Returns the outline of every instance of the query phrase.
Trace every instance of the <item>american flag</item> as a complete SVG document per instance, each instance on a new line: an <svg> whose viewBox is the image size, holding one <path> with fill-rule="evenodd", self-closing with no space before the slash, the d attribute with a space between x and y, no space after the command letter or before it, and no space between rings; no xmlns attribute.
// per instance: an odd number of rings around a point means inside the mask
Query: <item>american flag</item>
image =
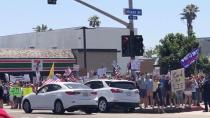
<svg viewBox="0 0 210 118"><path fill-rule="evenodd" d="M120 74L121 76L120 70L120 66L118 65L116 65L113 70L113 71L115 78L116 79L120 79Z"/></svg>
<svg viewBox="0 0 210 118"><path fill-rule="evenodd" d="M72 72L68 78L68 81L75 82L79 81L78 80L74 75Z"/></svg>
<svg viewBox="0 0 210 118"><path fill-rule="evenodd" d="M50 84L51 83L62 82L61 79L60 79L57 77L55 75L53 79L45 79L47 80L43 81L43 85Z"/></svg>

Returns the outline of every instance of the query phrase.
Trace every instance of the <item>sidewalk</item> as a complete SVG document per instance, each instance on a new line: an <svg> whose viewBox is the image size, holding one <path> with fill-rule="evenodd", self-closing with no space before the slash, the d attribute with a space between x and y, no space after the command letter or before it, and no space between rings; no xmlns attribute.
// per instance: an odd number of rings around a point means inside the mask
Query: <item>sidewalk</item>
<svg viewBox="0 0 210 118"><path fill-rule="evenodd" d="M180 108L174 107L169 107L163 108L163 110L156 108L154 108L154 109L150 107L151 108L145 108L147 109L141 108L136 109L136 112L134 113L152 113L150 114L154 113L152 114L163 113L173 113L186 112L199 111L203 111L204 110L204 106L202 105L200 106L193 106L190 108L184 108L178 107Z"/></svg>

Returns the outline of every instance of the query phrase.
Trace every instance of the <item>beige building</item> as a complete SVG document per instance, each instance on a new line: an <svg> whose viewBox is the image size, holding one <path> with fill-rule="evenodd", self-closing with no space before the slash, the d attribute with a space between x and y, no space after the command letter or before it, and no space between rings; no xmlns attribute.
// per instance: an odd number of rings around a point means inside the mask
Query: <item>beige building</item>
<svg viewBox="0 0 210 118"><path fill-rule="evenodd" d="M210 37L205 37L203 38L198 38L198 41L200 45L201 49L201 53L206 56L210 57Z"/></svg>
<svg viewBox="0 0 210 118"><path fill-rule="evenodd" d="M81 68L84 67L83 58L84 60L83 53L83 30L78 28L68 28L64 29L60 29L51 31L41 32L36 32L19 34L4 36L0 36L0 48L6 48L27 49L31 48L38 49L70 49L74 50L75 56L77 60L77 62L80 66ZM95 70L103 65L107 67L108 71L112 71L111 65L114 60L118 62L118 63L121 67L121 73L125 73L127 69L127 64L130 60L130 58L126 57L122 57L121 50L121 36L123 35L127 35L131 32L126 28L120 28L102 27L98 27L100 28L91 29L87 29L86 32L86 36L87 58L87 66L88 70ZM137 30L135 30L136 34Z"/></svg>

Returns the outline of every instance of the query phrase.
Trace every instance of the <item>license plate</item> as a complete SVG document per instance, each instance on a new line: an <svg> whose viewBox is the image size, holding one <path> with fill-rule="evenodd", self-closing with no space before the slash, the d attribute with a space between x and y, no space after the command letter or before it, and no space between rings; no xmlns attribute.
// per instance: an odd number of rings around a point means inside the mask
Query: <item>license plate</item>
<svg viewBox="0 0 210 118"><path fill-rule="evenodd" d="M88 96L88 94L89 93L85 92L84 91L83 96Z"/></svg>
<svg viewBox="0 0 210 118"><path fill-rule="evenodd" d="M131 96L131 92L126 92L127 97L128 96Z"/></svg>

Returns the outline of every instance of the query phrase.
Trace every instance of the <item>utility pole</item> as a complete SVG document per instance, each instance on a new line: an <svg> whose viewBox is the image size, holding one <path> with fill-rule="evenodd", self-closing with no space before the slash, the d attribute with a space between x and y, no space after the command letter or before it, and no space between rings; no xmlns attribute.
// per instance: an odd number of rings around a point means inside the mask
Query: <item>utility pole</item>
<svg viewBox="0 0 210 118"><path fill-rule="evenodd" d="M86 41L86 29L89 29L86 27L81 27L81 28L83 31L83 46L84 60L84 66L86 72L87 70L87 54Z"/></svg>

